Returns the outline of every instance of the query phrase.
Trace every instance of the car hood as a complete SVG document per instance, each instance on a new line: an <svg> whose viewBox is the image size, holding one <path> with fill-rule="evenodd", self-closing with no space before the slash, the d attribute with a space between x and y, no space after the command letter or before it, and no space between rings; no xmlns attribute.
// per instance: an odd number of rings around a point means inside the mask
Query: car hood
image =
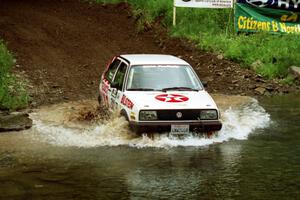
<svg viewBox="0 0 300 200"><path fill-rule="evenodd" d="M145 91L147 92L139 91L127 91L125 93L126 97L130 99L138 109L195 109L218 109L214 101L209 94L205 91L179 91L157 92L153 92Z"/></svg>

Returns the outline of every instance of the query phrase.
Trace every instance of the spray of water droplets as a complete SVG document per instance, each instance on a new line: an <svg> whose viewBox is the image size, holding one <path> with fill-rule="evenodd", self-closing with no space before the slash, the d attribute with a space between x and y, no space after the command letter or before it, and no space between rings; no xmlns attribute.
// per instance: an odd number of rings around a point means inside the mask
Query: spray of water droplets
<svg viewBox="0 0 300 200"><path fill-rule="evenodd" d="M207 138L193 135L182 138L175 137L171 137L167 134L155 134L153 139L144 135L138 137L134 136L127 127L127 123L124 119L114 115L108 120L104 122L98 123L88 126L69 127L65 125L49 123L38 119L34 119L34 139L54 145L63 146L72 146L88 148L88 147L107 146L114 146L125 145L138 148L149 147L168 148L182 146L191 146L198 147L227 141L231 139L243 140L248 138L248 136L256 130L269 126L271 120L269 115L258 103L254 98L250 102L236 107L228 107L222 111L222 120L223 126L221 131L211 138Z"/></svg>

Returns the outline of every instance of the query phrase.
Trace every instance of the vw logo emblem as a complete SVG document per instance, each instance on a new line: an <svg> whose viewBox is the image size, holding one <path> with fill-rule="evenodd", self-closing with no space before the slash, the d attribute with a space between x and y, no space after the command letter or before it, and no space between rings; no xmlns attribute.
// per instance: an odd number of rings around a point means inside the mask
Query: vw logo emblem
<svg viewBox="0 0 300 200"><path fill-rule="evenodd" d="M181 112L177 112L176 115L177 118L182 118L182 113Z"/></svg>

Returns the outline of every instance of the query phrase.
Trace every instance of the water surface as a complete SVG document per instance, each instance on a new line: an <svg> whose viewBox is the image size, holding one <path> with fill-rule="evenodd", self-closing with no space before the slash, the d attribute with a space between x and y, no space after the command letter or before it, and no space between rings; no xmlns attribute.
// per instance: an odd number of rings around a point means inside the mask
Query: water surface
<svg viewBox="0 0 300 200"><path fill-rule="evenodd" d="M35 124L32 130L19 133L4 133L0 135L0 199L297 199L300 194L300 156L300 122L300 96L265 97L258 102L252 99L243 99L241 103L221 97L217 100L222 110L224 127L217 137L211 139L192 137L181 140L163 136L157 137L153 140L146 137L135 138L129 135L124 121L118 117L114 117L109 121L91 126L77 123L70 123L68 115L63 111L71 105L61 105L42 110L32 114ZM55 115L51 117L51 109Z"/></svg>

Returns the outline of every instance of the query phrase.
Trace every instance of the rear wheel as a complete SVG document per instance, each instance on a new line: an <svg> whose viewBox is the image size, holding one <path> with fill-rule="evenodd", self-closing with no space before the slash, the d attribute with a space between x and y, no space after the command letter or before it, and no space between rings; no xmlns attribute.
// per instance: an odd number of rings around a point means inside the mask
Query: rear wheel
<svg viewBox="0 0 300 200"><path fill-rule="evenodd" d="M99 93L97 100L98 98L98 102L100 106L102 103L102 99L100 94Z"/></svg>

